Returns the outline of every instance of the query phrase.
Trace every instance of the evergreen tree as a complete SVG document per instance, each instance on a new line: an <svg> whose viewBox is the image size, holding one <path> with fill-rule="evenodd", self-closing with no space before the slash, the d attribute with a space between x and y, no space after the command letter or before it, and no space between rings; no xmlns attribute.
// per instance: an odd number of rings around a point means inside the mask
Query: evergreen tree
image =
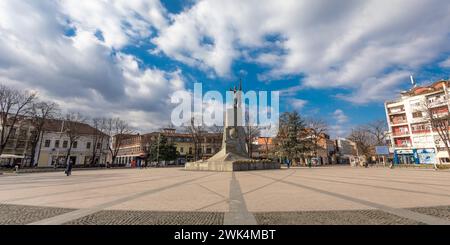
<svg viewBox="0 0 450 245"><path fill-rule="evenodd" d="M295 112L287 112L283 113L280 117L279 132L274 142L275 144L275 151L277 155L282 158L288 159L291 161L296 162L297 158L298 158L310 150L310 146L308 141L306 139L306 129L304 120L301 117L299 113L294 111Z"/></svg>
<svg viewBox="0 0 450 245"><path fill-rule="evenodd" d="M152 144L150 152L150 160L153 161L172 161L177 159L178 157L178 153L176 147L172 142L168 142L168 139L164 136L161 135L159 138L159 145L158 142Z"/></svg>

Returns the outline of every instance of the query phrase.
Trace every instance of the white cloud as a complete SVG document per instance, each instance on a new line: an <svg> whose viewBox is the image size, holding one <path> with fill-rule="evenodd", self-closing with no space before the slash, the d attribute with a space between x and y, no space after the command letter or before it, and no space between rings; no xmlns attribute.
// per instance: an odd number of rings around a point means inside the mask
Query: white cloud
<svg viewBox="0 0 450 245"><path fill-rule="evenodd" d="M61 12L70 18L70 25L74 28L92 32L101 31L104 38L104 43L109 47L120 48L128 44L134 39L140 39L151 36L151 26L158 29L166 26L165 10L158 0L123 0L101 1L84 1L60 0L60 6Z"/></svg>
<svg viewBox="0 0 450 245"><path fill-rule="evenodd" d="M178 14L169 14L158 0L119 0L75 1L71 0L27 1L1 0L0 8L0 82L20 88L38 90L43 98L51 98L59 102L63 108L79 110L90 115L122 115L136 127L148 128L157 127L164 117L169 119L167 111L171 108L169 97L173 91L185 89L185 80L180 70L164 71L154 67L148 67L135 56L123 53L125 47L153 43L157 48L151 52L161 52L171 58L219 76L230 76L233 63L239 59L266 67L269 71L256 76L266 79L300 74L306 77L303 83L283 92L292 96L303 87L322 88L344 88L351 92L336 97L355 103L364 103L383 100L387 96L396 93L402 82L408 82L409 74L438 59L440 54L450 51L449 33L450 15L450 2L443 0L388 0L305 1L287 0L281 1L259 0L238 1L200 0ZM307 102L303 100L293 99L291 104L297 109L303 108ZM440 66L449 67L448 59Z"/></svg>
<svg viewBox="0 0 450 245"><path fill-rule="evenodd" d="M308 102L308 101L300 99L291 99L290 98L289 103L293 108L297 110L301 110Z"/></svg>
<svg viewBox="0 0 450 245"><path fill-rule="evenodd" d="M226 1L205 0L197 2L192 8L179 14L171 16L171 25L161 30L161 34L153 40L160 52L189 65L213 70L218 76L228 76L234 60L242 59L271 67L270 72L257 76L266 79L277 78L281 76L300 74L306 75L303 86L317 88L345 88L355 92L346 95L351 102L364 103L381 100L393 94L393 90L385 91L379 90L383 95L367 94L365 89L377 83L383 83L382 87L398 88L399 80L387 79L405 72L414 71L438 58L439 54L450 50L449 30L450 20L450 2L442 0L397 0L393 1L379 0L359 1L355 0L339 1L303 1L287 0L283 1L257 0L244 1L232 0Z"/></svg>
<svg viewBox="0 0 450 245"><path fill-rule="evenodd" d="M330 129L329 131L332 137L346 137L349 133L349 129L350 127L348 123L349 122L349 118L342 109L336 109L332 114L332 119L334 119L335 120L331 122Z"/></svg>
<svg viewBox="0 0 450 245"><path fill-rule="evenodd" d="M338 123L343 124L341 123L346 123L348 120L348 116L342 111L344 110L338 109L333 113L334 120L335 119Z"/></svg>
<svg viewBox="0 0 450 245"><path fill-rule="evenodd" d="M180 71L163 71L156 68L146 68L136 57L122 53L120 48L137 40L149 37L151 27L159 28L165 24L164 13L158 1L65 1L21 1L7 0L0 2L0 62L0 82L23 89L33 89L39 91L40 97L58 102L63 109L77 111L92 117L97 116L121 116L132 125L143 130L154 129L168 122L167 111L171 109L170 94L174 91L184 89L184 80ZM104 42L96 37L98 29L102 32ZM77 29L69 36L65 35L69 28Z"/></svg>
<svg viewBox="0 0 450 245"><path fill-rule="evenodd" d="M440 66L444 68L450 68L450 56L449 58L440 63Z"/></svg>

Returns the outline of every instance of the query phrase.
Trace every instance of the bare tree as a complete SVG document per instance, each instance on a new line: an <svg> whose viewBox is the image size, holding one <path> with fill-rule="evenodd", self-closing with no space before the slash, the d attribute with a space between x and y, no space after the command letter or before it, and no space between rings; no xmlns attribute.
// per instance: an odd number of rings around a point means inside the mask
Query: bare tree
<svg viewBox="0 0 450 245"><path fill-rule="evenodd" d="M320 147L320 142L325 139L324 136L327 132L328 130L328 126L326 122L324 120L320 119L309 119L306 124L307 124L306 133L311 145L313 155L316 159L318 156L318 151Z"/></svg>
<svg viewBox="0 0 450 245"><path fill-rule="evenodd" d="M93 118L91 121L91 125L93 129L92 136L92 144L91 149L92 153L92 157L90 161L90 165L92 166L96 164L97 159L101 159L101 158L103 147L104 142L108 135L104 132L107 131L108 127L107 123L108 119L104 118Z"/></svg>
<svg viewBox="0 0 450 245"><path fill-rule="evenodd" d="M31 152L31 159L30 166L35 166L35 157L36 151L38 144L42 144L42 139L43 139L42 135L44 131L44 127L47 121L56 117L59 110L58 105L54 103L50 102L38 102L32 104L29 115L31 124L34 128L34 132L30 139L32 151Z"/></svg>
<svg viewBox="0 0 450 245"><path fill-rule="evenodd" d="M245 135L245 140L247 145L248 153L248 157L251 158L253 157L253 153L254 149L253 148L253 144L254 140L260 136L261 132L260 128L256 123L254 118L250 116L250 112L248 108L247 108L245 112L245 124L244 129Z"/></svg>
<svg viewBox="0 0 450 245"><path fill-rule="evenodd" d="M270 137L262 137L263 142L265 147L265 158L268 159L269 159L269 146L271 139Z"/></svg>
<svg viewBox="0 0 450 245"><path fill-rule="evenodd" d="M133 134L133 131L127 123L119 118L108 118L110 119L106 119L105 134L107 135L108 139L108 146L111 156L112 164L114 164L119 151L125 139L129 138L129 134ZM113 142L110 141L112 140Z"/></svg>
<svg viewBox="0 0 450 245"><path fill-rule="evenodd" d="M387 129L387 125L385 120L376 120L374 121L369 123L366 128L367 128L367 132L373 136L375 140L375 144L378 146L382 146L386 145L386 140L387 134L386 136Z"/></svg>
<svg viewBox="0 0 450 245"><path fill-rule="evenodd" d="M425 113L425 118L427 119L431 126L432 131L436 131L440 139L444 143L444 147L450 157L450 115L448 111L448 105L444 111L439 110L439 107L436 107L426 99L422 106Z"/></svg>
<svg viewBox="0 0 450 245"><path fill-rule="evenodd" d="M65 116L62 122L62 126L63 132L68 138L69 139L67 153L66 152L65 163L67 164L69 160L71 153L72 150L74 146L75 142L77 142L81 136L81 129L86 119L79 113L70 112L65 115Z"/></svg>
<svg viewBox="0 0 450 245"><path fill-rule="evenodd" d="M2 154L10 138L15 126L20 120L24 120L30 106L36 98L36 93L24 92L2 85L0 85L0 122L1 126L0 139L0 155Z"/></svg>
<svg viewBox="0 0 450 245"><path fill-rule="evenodd" d="M353 129L351 133L347 138L352 141L355 142L359 153L363 155L366 159L367 160L372 153L373 147L376 143L376 139L375 138L367 129L367 127L361 126L360 126L355 129Z"/></svg>
<svg viewBox="0 0 450 245"><path fill-rule="evenodd" d="M200 160L202 157L203 152L202 151L203 133L206 129L205 127L196 121L194 117L192 117L191 120L190 125L186 127L186 131L190 134L193 141L194 149L194 161Z"/></svg>
<svg viewBox="0 0 450 245"><path fill-rule="evenodd" d="M246 142L248 151L248 157L252 158L254 149L254 143L253 145L254 140L260 136L260 130L258 126L252 126L248 124L247 124L244 131L245 131Z"/></svg>

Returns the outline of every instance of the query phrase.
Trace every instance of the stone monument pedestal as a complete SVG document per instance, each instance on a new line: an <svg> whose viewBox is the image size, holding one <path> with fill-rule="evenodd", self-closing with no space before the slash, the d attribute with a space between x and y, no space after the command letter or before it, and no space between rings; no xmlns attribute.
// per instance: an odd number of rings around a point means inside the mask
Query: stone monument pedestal
<svg viewBox="0 0 450 245"><path fill-rule="evenodd" d="M206 161L202 161L192 162L186 163L185 170L196 171L215 171L222 172L245 171L255 170L276 169L280 169L281 167L280 163L275 162L268 160L255 160L239 156L232 153L225 154L223 148L221 151L211 158Z"/></svg>

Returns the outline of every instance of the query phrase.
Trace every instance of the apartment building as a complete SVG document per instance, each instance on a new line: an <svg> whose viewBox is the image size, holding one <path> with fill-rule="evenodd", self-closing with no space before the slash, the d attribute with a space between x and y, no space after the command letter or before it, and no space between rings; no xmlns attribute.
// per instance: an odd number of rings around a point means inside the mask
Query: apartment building
<svg viewBox="0 0 450 245"><path fill-rule="evenodd" d="M173 164L183 164L194 159L195 151L195 147L192 134L183 132L177 132L176 129L167 128L159 132L154 132L146 134L142 134L127 135L125 140L122 140L115 163L116 164L126 165L134 162L138 167L148 156L150 147L157 142L159 137L164 136L170 143L174 143L178 153L179 157ZM208 159L221 150L222 138L222 133L215 133L203 132L199 134L200 139L200 143L197 150L199 155L204 159ZM113 144L116 142L113 138Z"/></svg>
<svg viewBox="0 0 450 245"><path fill-rule="evenodd" d="M385 103L386 116L389 128L390 139L394 152L394 162L398 164L432 164L448 162L449 157L444 145L437 132L433 130L429 121L428 112L429 108L434 116L443 116L448 115L449 111L449 97L448 97L450 81L439 81L427 86L415 86L409 90L401 93L400 98L394 101L389 101Z"/></svg>

